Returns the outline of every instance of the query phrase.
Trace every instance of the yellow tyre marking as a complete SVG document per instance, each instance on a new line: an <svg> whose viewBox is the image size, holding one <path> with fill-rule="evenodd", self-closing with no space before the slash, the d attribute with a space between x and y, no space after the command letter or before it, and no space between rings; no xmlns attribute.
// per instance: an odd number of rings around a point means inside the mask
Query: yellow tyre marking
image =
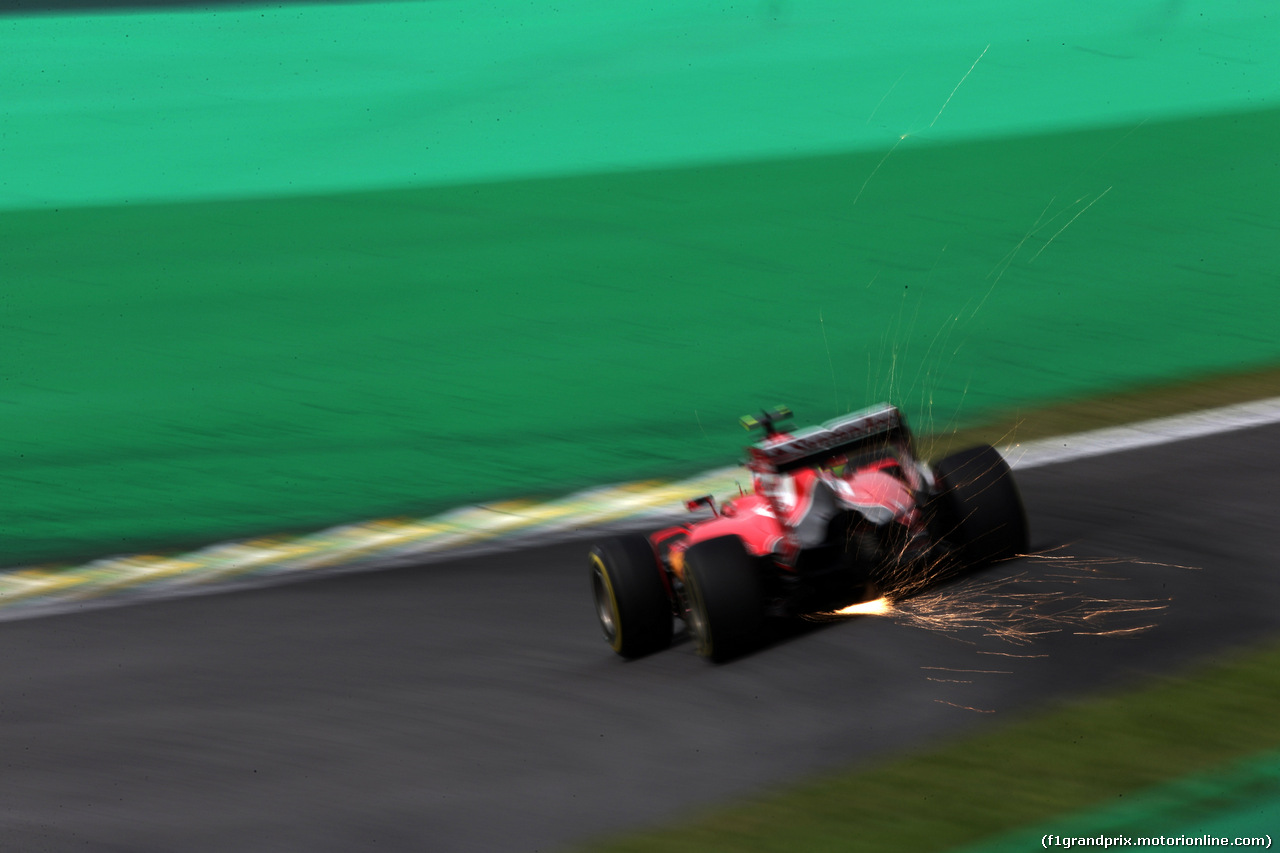
<svg viewBox="0 0 1280 853"><path fill-rule="evenodd" d="M614 635L610 644L615 652L620 652L622 647L622 625L616 597L607 568L599 555L593 552L589 556L598 569L608 595L611 609L613 614L614 630Z"/></svg>

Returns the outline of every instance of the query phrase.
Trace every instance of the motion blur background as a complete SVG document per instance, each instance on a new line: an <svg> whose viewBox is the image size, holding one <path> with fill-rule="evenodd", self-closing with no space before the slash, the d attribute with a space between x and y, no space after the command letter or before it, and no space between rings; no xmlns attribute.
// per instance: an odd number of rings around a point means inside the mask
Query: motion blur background
<svg viewBox="0 0 1280 853"><path fill-rule="evenodd" d="M998 424L1064 430L1045 411L1091 412L1126 399L1121 420L1277 395L1280 360L1280 16L1270 0L1079 0L1071 2L516 2L117 4L112 0L0 0L0 566L54 562L0 573L0 847L58 850L541 850L668 822L736 796L756 799L662 834L617 840L613 850L1029 849L1045 834L1275 834L1280 824L1280 650L1240 651L1280 634L1280 591L1274 582L1276 426L1018 472L1038 553L941 590L926 621L919 599L878 618L795 632L729 667L706 667L687 647L624 665L599 641L577 542L129 608L91 609L89 598L124 582L89 562L95 583L73 588L63 562L399 515L421 517L477 501L562 495L602 483L686 476L737 458L740 414L784 402L807 424L884 399L902 406L919 434ZM1001 637L1027 601L1064 606L1050 633ZM55 617L21 609L37 579L64 592ZM1080 614L1125 617L1114 636Z"/></svg>
<svg viewBox="0 0 1280 853"><path fill-rule="evenodd" d="M4 260L0 485L10 498L0 528L0 563L90 555L444 508L491 498L563 492L595 483L687 473L735 458L738 414L783 401L810 422L887 398L903 406L921 433L974 424L995 413L1190 377L1270 366L1277 362L1280 32L1271 4L1158 2L857 4L826 2L556 4L428 2L133 9L43 9L25 0L0 19L0 255Z"/></svg>

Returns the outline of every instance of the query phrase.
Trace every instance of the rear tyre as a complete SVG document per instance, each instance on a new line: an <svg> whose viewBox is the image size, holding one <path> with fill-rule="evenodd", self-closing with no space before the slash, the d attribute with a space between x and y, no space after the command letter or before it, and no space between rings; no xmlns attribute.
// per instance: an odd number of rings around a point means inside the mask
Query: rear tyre
<svg viewBox="0 0 1280 853"><path fill-rule="evenodd" d="M592 590L597 616L606 639L615 652L625 658L637 658L669 647L672 640L672 606L655 553L647 538L641 535L624 535L605 540L592 547L589 557Z"/></svg>
<svg viewBox="0 0 1280 853"><path fill-rule="evenodd" d="M931 524L935 538L947 539L958 547L960 560L967 567L976 567L1024 553L1029 549L1028 526L1024 506L1010 470L1000 453L988 445L980 445L948 456L934 467L941 489L932 506L933 516Z"/></svg>
<svg viewBox="0 0 1280 853"><path fill-rule="evenodd" d="M739 537L727 536L708 540L689 547L685 554L684 586L689 606L688 622L698 653L716 662L727 661L752 649L759 641L764 625L764 604L757 560L749 554Z"/></svg>

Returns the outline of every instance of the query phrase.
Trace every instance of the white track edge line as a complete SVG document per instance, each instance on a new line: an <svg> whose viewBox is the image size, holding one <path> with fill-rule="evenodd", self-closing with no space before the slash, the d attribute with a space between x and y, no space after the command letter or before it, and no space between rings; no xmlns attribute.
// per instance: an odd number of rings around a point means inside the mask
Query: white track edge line
<svg viewBox="0 0 1280 853"><path fill-rule="evenodd" d="M270 586L309 578L416 565L573 541L592 533L638 531L677 522L688 515L676 500L669 506L647 502L633 482L596 487L530 508L561 506L583 507L581 516L566 515L534 526L474 537L464 533L455 541L399 544L371 552L361 547L343 559L340 547L328 552L338 559L315 569L303 564L290 569L287 558L274 572L219 580L219 572L196 571L193 576L178 575L159 587L139 586L148 576L169 563L234 548L247 551L236 563L241 566L260 561L270 566L276 546L255 549L250 539L213 544L196 552L140 565L119 582L78 597L74 590L35 597L14 607L5 605L6 595L0 595L0 621L37 617L75 610L120 606L137 602ZM1079 433L1006 445L1000 450L1014 469L1022 470L1280 423L1279 397ZM726 490L745 477L741 467L723 467L670 483L657 483L647 491L695 493ZM433 522L493 508L481 505L456 508L425 521ZM26 569L0 570L0 581L21 586ZM152 558L127 555L94 561L83 568ZM329 535L378 523L374 521L340 526L298 540ZM612 504L591 504L590 498L621 492ZM631 512L618 510L626 503L637 504ZM48 574L33 584L50 581Z"/></svg>
<svg viewBox="0 0 1280 853"><path fill-rule="evenodd" d="M1149 420L1117 427L1106 428L1005 446L1001 449L1011 467L1017 470L1064 463L1073 460L1116 453L1272 424L1280 422L1280 396L1256 401Z"/></svg>

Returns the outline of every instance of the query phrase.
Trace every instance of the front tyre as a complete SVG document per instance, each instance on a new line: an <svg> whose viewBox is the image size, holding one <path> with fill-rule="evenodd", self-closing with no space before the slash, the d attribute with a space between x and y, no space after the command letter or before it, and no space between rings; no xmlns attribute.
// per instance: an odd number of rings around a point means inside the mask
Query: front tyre
<svg viewBox="0 0 1280 853"><path fill-rule="evenodd" d="M672 607L657 558L647 538L641 535L622 535L605 540L592 547L589 556L591 582L597 617L607 641L615 652L625 658L637 658L669 647L672 640Z"/></svg>
<svg viewBox="0 0 1280 853"><path fill-rule="evenodd" d="M950 540L958 546L961 559L966 566L976 567L1025 553L1029 547L1028 525L1023 503L1009 467L999 452L988 445L980 445L948 456L934 467L942 489L935 500L934 535Z"/></svg>
<svg viewBox="0 0 1280 853"><path fill-rule="evenodd" d="M741 655L755 646L764 627L764 605L757 560L750 555L738 536L728 536L707 540L689 547L685 554L684 587L689 607L688 622L698 653L716 662L722 662Z"/></svg>

